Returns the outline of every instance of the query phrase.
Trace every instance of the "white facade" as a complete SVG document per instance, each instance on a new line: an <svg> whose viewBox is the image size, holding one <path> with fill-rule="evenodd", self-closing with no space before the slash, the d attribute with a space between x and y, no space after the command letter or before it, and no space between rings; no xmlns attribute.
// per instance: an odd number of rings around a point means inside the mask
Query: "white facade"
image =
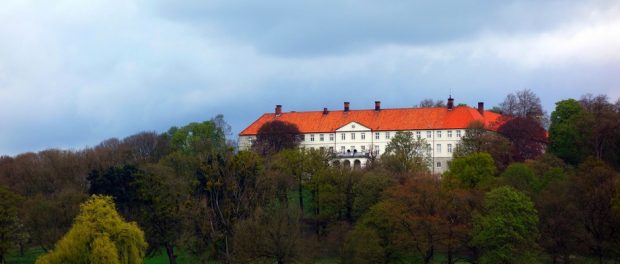
<svg viewBox="0 0 620 264"><path fill-rule="evenodd" d="M352 167L358 160L361 167L365 166L369 156L373 151L377 158L384 153L387 145L398 131L374 131L356 122L351 122L346 125L341 127L334 132L316 133L306 133L302 134L302 140L299 147L310 149L322 149L337 154L337 157L343 162L349 161ZM427 144L430 144L431 152L432 168L428 168L434 173L444 173L448 168L448 162L452 159L452 155L461 138L465 133L465 129L436 129L434 130L410 130L415 137L419 137L426 140ZM242 151L250 148L256 136L240 136L239 141L239 147Z"/></svg>

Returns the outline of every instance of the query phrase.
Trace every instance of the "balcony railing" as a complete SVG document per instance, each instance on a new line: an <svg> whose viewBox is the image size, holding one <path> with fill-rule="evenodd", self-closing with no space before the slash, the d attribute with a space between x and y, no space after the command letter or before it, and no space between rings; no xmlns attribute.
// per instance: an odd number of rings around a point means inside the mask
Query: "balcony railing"
<svg viewBox="0 0 620 264"><path fill-rule="evenodd" d="M333 153L334 157L337 158L370 158L370 153L368 152L348 152L350 153L344 152L336 152L338 153Z"/></svg>

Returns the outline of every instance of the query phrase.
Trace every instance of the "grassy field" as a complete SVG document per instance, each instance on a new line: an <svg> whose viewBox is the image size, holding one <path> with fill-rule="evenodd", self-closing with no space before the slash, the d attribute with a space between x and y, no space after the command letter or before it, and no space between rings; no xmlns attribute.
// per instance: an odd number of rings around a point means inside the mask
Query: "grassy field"
<svg viewBox="0 0 620 264"><path fill-rule="evenodd" d="M23 257L19 256L19 252L15 251L8 255L6 261L7 264L33 264L38 256L44 253L42 249L38 248L32 248L24 252L25 253ZM168 264L168 258L164 250L162 250L155 255L145 260L144 264ZM177 253L177 263L182 264L187 264L200 263L190 255L182 251ZM576 263L597 263L596 259L590 258L577 257L572 260ZM315 262L318 264L335 264L339 263L339 258L327 258ZM445 259L444 256L437 255L431 263L444 263ZM551 260L541 256L540 263L551 263ZM212 262L208 262L208 264L218 264L219 262L214 261Z"/></svg>
<svg viewBox="0 0 620 264"><path fill-rule="evenodd" d="M6 263L9 264L33 264L38 256L44 253L43 249L37 248L32 248L25 251L24 256L20 256L18 251L14 251L7 256ZM163 250L153 256L145 260L144 264L169 264L168 257ZM181 264L198 263L192 257L184 252L177 252L177 263Z"/></svg>
<svg viewBox="0 0 620 264"><path fill-rule="evenodd" d="M36 258L45 252L42 249L38 248L32 248L30 249L29 249L24 252L24 256L20 256L19 251L15 251L9 254L6 259L6 263L9 264L31 264L35 262Z"/></svg>

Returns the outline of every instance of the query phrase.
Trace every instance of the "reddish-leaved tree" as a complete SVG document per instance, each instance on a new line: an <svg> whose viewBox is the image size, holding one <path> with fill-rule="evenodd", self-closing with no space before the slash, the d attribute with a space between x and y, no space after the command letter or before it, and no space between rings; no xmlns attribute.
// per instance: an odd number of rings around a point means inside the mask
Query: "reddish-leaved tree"
<svg viewBox="0 0 620 264"><path fill-rule="evenodd" d="M522 161L535 158L543 153L546 142L546 132L539 122L529 118L520 117L516 117L509 120L499 128L498 132L507 138L512 142L512 152L513 160L518 161Z"/></svg>
<svg viewBox="0 0 620 264"><path fill-rule="evenodd" d="M263 155L267 155L276 153L284 149L288 149L298 147L300 140L300 132L298 128L295 124L277 120L276 120L265 123L261 126L258 131L256 140L253 144L252 148L259 153Z"/></svg>

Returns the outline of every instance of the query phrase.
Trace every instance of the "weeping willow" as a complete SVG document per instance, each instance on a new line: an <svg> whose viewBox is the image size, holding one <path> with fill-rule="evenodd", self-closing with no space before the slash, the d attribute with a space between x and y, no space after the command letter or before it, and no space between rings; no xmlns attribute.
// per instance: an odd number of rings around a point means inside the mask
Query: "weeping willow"
<svg viewBox="0 0 620 264"><path fill-rule="evenodd" d="M76 218L72 227L64 237L58 241L53 250L37 259L36 264L142 264L147 247L143 231L133 222L125 222L115 209L114 203L111 197L94 195L80 206L80 213Z"/></svg>

